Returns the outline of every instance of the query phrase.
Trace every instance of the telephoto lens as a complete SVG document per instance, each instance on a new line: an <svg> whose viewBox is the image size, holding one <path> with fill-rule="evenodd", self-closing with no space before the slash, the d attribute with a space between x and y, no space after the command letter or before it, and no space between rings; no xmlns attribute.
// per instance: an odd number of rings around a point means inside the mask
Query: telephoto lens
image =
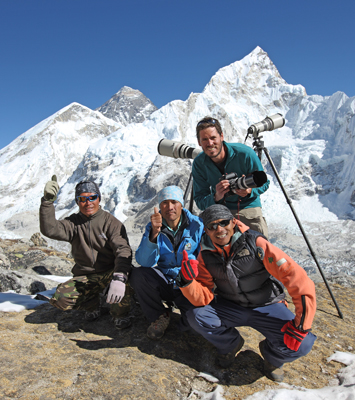
<svg viewBox="0 0 355 400"><path fill-rule="evenodd" d="M278 113L268 117L267 117L263 120L255 124L251 125L248 129L248 134L252 134L255 138L260 133L264 131L270 131L283 127L285 124L285 120L283 116L279 113Z"/></svg>
<svg viewBox="0 0 355 400"><path fill-rule="evenodd" d="M245 176L238 178L238 175L234 172L222 175L221 180L228 180L230 185L230 189L228 193L227 191L226 197L236 194L236 190L244 190L249 188L253 188L260 187L267 182L267 174L263 171L255 171Z"/></svg>
<svg viewBox="0 0 355 400"><path fill-rule="evenodd" d="M235 181L232 188L232 184L231 186L231 190L244 189L260 187L265 183L267 182L267 176L265 172L263 171L255 171L245 176L241 177L235 180Z"/></svg>
<svg viewBox="0 0 355 400"><path fill-rule="evenodd" d="M172 141L167 139L161 139L158 145L158 153L161 155L170 157L174 158L189 159L194 159L202 150L191 147L183 143L179 142Z"/></svg>

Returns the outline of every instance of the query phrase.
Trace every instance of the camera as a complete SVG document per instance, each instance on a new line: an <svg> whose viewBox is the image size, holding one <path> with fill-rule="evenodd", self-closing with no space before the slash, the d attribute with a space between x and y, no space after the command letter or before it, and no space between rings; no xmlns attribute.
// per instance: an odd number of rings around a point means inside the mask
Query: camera
<svg viewBox="0 0 355 400"><path fill-rule="evenodd" d="M267 174L263 171L255 171L245 176L238 178L238 175L234 172L222 175L220 181L224 180L228 180L230 185L230 190L225 197L237 194L235 191L239 189L246 190L244 189L260 187L267 182Z"/></svg>
<svg viewBox="0 0 355 400"><path fill-rule="evenodd" d="M191 147L185 144L180 142L176 142L166 139L161 139L158 144L158 153L161 155L175 158L190 159L194 159L202 150Z"/></svg>
<svg viewBox="0 0 355 400"><path fill-rule="evenodd" d="M262 121L252 125L248 128L247 135L253 135L255 139L256 138L258 134L264 131L270 131L283 127L285 123L285 120L283 116L279 113L278 113L268 117L267 117L263 120Z"/></svg>

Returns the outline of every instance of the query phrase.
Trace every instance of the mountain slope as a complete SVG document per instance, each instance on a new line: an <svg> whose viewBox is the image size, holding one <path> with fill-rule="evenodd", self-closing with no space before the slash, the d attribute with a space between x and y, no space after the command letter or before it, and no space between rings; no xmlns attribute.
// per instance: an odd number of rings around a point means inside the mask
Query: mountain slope
<svg viewBox="0 0 355 400"><path fill-rule="evenodd" d="M227 141L244 142L248 127L269 115L280 113L286 118L286 125L281 129L263 133L265 143L285 187L302 222L336 221L340 219L355 219L355 185L353 177L355 173L354 157L355 153L355 98L348 98L344 93L338 92L331 96L308 96L304 87L286 83L264 50L258 47L247 56L217 71L201 93L192 93L186 101L173 101L152 113L141 123L131 123L123 127L102 116L107 127L104 133L85 135L81 126L76 133L77 141L74 147L72 137L57 133L56 140L61 140L59 147L70 151L47 151L51 146L46 144L41 151L40 164L37 160L35 134L25 141L20 137L1 152L0 164L8 177L0 182L8 193L0 196L1 217L5 224L25 210L37 211L44 184L55 171L58 175L61 187L57 205L58 216L64 216L77 209L73 199L74 184L83 177L96 180L101 186L103 195L102 206L124 221L139 236L155 202L154 196L163 186L176 184L185 189L191 169L191 160L178 160L158 155L157 146L160 140L164 138L183 142L196 148L195 127L198 120L207 115L212 115L221 121ZM262 162L271 181L270 189L262 196L263 209L268 223L296 231L296 224L267 160L263 155ZM41 139L43 143L51 143L53 133L42 128ZM101 114L85 108L89 119ZM31 200L24 196L31 186ZM22 157L31 153L31 162ZM252 146L250 138L245 144ZM71 148L78 155L70 154ZM11 150L16 143L17 151ZM27 167L25 173L22 168L23 164ZM78 129L70 123L73 130Z"/></svg>

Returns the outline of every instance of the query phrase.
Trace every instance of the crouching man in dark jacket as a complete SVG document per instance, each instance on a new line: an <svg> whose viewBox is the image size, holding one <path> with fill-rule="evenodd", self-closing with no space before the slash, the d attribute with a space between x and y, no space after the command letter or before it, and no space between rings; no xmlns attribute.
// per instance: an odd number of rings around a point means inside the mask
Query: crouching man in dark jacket
<svg viewBox="0 0 355 400"><path fill-rule="evenodd" d="M278 382L282 382L284 375L282 367L284 363L293 361L307 354L311 349L316 338L310 331L316 308L315 286L304 270L286 254L266 240L264 236L258 232L250 230L247 226L234 218L230 210L222 205L211 205L200 216L203 220L205 231L201 241L201 250L197 260L189 260L185 253L180 273L182 280L180 288L185 297L196 307L186 312L190 326L217 347L219 364L223 367L229 367L244 344L244 340L235 327L249 326L263 334L267 338L258 344L264 361L264 372L267 377ZM287 307L283 284L287 289L295 306L295 316Z"/></svg>
<svg viewBox="0 0 355 400"><path fill-rule="evenodd" d="M64 311L72 309L85 310L85 319L89 321L97 319L105 309L101 306L105 303L100 297L107 287L107 303L111 304L110 312L116 328L121 329L131 326L131 322L127 314L130 310L131 288L126 284L132 268L132 253L124 225L120 221L100 207L101 195L98 185L91 181L83 181L77 184L75 191L75 200L79 207L79 213L73 214L62 220L56 220L54 204L59 188L55 175L51 181L47 182L41 202L40 211L40 229L42 234L52 239L69 242L72 247L72 253L75 263L72 270L73 278L59 285L50 302L54 306Z"/></svg>

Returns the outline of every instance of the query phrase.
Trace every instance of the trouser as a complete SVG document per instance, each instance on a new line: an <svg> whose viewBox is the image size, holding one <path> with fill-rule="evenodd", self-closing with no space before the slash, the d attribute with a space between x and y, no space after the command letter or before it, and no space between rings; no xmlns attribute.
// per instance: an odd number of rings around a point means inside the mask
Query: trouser
<svg viewBox="0 0 355 400"><path fill-rule="evenodd" d="M255 207L253 208L248 208L240 210L230 210L234 216L253 230L257 231L263 234L268 239L268 229L265 218L263 216L261 207Z"/></svg>
<svg viewBox="0 0 355 400"><path fill-rule="evenodd" d="M64 311L73 309L78 310L94 311L100 307L100 294L102 295L105 289L112 280L113 270L81 276L76 276L69 280L57 286L56 292L50 300L50 304ZM126 286L125 296L120 303L111 304L110 313L113 317L118 317L127 314L130 310L132 289L127 283Z"/></svg>
<svg viewBox="0 0 355 400"><path fill-rule="evenodd" d="M158 269L145 267L137 267L139 268L134 268L130 276L130 283L134 290L140 304L143 313L150 323L156 321L160 316L166 312L166 308L163 303L163 301L172 302L178 307L181 313L181 319L179 327L182 331L191 329L190 328L187 322L186 311L192 307L192 305L183 295L181 291L178 287L174 288L174 283L168 281L167 279Z"/></svg>
<svg viewBox="0 0 355 400"><path fill-rule="evenodd" d="M287 307L284 303L277 303L263 307L251 308L245 308L225 299L217 297L207 306L190 309L187 313L188 322L192 328L216 347L219 354L226 354L233 350L239 342L240 338L240 334L234 327L247 326L254 328L266 337L266 344L264 348L265 359L277 368L287 362L291 362L307 354L311 349L317 337L309 332L302 342L298 351L294 351L290 349L285 345L283 340L284 334L281 330L284 325L289 321L294 319L294 315Z"/></svg>

